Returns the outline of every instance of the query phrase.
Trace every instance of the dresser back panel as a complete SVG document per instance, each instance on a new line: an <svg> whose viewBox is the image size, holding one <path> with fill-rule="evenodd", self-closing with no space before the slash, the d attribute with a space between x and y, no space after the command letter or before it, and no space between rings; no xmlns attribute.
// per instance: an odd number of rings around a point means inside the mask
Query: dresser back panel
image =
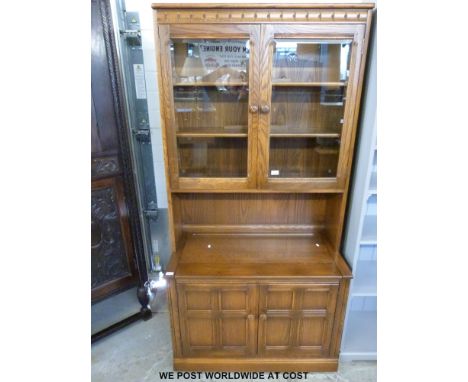
<svg viewBox="0 0 468 382"><path fill-rule="evenodd" d="M305 230L312 230L323 227L326 223L327 206L332 199L332 195L324 194L300 194L296 193L284 194L235 193L231 194L188 193L174 195L174 203L178 205L181 224L184 230L191 231L197 226L204 226L208 232L211 226L216 230L228 230L243 226L267 226L277 227L278 232L287 232L289 226Z"/></svg>

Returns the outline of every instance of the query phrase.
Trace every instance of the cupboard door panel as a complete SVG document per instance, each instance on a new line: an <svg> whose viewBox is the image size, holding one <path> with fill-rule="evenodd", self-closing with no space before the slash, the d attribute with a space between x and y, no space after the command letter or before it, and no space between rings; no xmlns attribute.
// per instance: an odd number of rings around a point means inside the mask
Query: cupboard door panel
<svg viewBox="0 0 468 382"><path fill-rule="evenodd" d="M211 349L215 347L214 323L212 318L201 318L191 317L187 322L188 341L191 347L203 348L207 348Z"/></svg>
<svg viewBox="0 0 468 382"><path fill-rule="evenodd" d="M292 317L277 317L273 316L266 319L265 330L266 331L265 338L265 344L266 349L273 349L288 348L291 340L290 335L292 327Z"/></svg>
<svg viewBox="0 0 468 382"><path fill-rule="evenodd" d="M188 290L185 295L185 299L186 309L190 311L209 310L213 310L211 298L212 294L210 290Z"/></svg>
<svg viewBox="0 0 468 382"><path fill-rule="evenodd" d="M269 357L295 355L325 357L329 356L329 349L331 341L331 333L333 326L337 299L338 283L334 284L313 284L261 285L259 299L259 340L258 351L260 355Z"/></svg>
<svg viewBox="0 0 468 382"><path fill-rule="evenodd" d="M221 292L221 311L229 311L236 310L247 311L249 308L249 303L248 299L249 295L243 289L239 290L227 290L223 289Z"/></svg>
<svg viewBox="0 0 468 382"><path fill-rule="evenodd" d="M283 290L272 290L268 293L266 297L266 301L265 305L267 310L274 310L278 309L283 310L289 310L293 309L293 303L294 291L289 289L290 290Z"/></svg>
<svg viewBox="0 0 468 382"><path fill-rule="evenodd" d="M190 284L178 284L179 306L182 346L184 355L189 356L248 356L256 353L257 323L254 318L257 310L257 303L254 285L243 284L245 285L195 284Z"/></svg>
<svg viewBox="0 0 468 382"><path fill-rule="evenodd" d="M321 287L311 288L312 289L305 288L303 292L302 303L302 309L305 310L322 309L326 309L329 303L330 295L329 297L330 290L328 287L320 288Z"/></svg>
<svg viewBox="0 0 468 382"><path fill-rule="evenodd" d="M324 319L321 317L305 317L300 320L299 325L297 341L298 346L310 346L321 347L322 345L324 329Z"/></svg>
<svg viewBox="0 0 468 382"><path fill-rule="evenodd" d="M224 347L245 347L247 343L247 338L248 332L246 319L241 317L241 318L232 317L230 318L223 318L221 321L221 342Z"/></svg>

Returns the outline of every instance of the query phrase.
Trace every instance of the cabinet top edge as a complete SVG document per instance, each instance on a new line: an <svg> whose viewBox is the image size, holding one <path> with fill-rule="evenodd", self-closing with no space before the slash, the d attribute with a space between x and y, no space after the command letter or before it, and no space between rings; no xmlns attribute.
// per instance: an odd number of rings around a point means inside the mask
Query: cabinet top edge
<svg viewBox="0 0 468 382"><path fill-rule="evenodd" d="M375 3L301 3L297 4L291 3L282 4L272 3L245 3L247 4L217 3L152 3L152 9L214 9L218 8L223 9L323 9L371 9L375 8Z"/></svg>

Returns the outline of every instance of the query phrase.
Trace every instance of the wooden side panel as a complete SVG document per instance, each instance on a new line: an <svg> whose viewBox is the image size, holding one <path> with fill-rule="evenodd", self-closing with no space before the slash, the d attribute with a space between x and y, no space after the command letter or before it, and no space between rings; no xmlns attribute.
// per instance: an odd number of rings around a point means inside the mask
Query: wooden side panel
<svg viewBox="0 0 468 382"><path fill-rule="evenodd" d="M179 316L179 309L176 283L174 278L170 277L168 280L168 306L170 314L171 322L171 327L172 341L174 357L178 357L182 356L182 351L181 330Z"/></svg>
<svg viewBox="0 0 468 382"><path fill-rule="evenodd" d="M354 89L352 115L352 128L350 129L348 151L347 155L348 159L344 169L344 194L339 198L337 198L337 202L329 205L330 209L327 213L329 222L329 226L327 234L331 243L338 251L340 249L344 226L344 221L346 212L351 172L354 156L354 149L356 141L357 130L364 76L369 40L372 15L372 11L369 9L367 19L368 21L365 29L360 30L359 39L359 54L356 59L357 63L355 64L359 71L358 75L354 77Z"/></svg>
<svg viewBox="0 0 468 382"><path fill-rule="evenodd" d="M331 344L330 353L331 357L339 357L340 350L343 330L345 318L346 309L348 298L349 291L350 279L342 279L339 288L337 305L335 321L333 329L332 338L333 339Z"/></svg>
<svg viewBox="0 0 468 382"><path fill-rule="evenodd" d="M167 73L168 67L166 47L168 43L168 26L159 26L155 28L155 45L160 99L162 135L163 145L166 182L166 188L168 200L168 209L169 231L171 243L172 256L174 256L182 240L182 233L180 223L180 214L178 204L173 202L171 190L171 183L177 176L177 170L174 166L174 159L169 157L174 151L174 147L169 148L169 145L173 144L173 138L168 131L171 124L170 103L173 90L163 85L164 73ZM153 16L156 23L156 11Z"/></svg>
<svg viewBox="0 0 468 382"><path fill-rule="evenodd" d="M342 194L336 195L330 198L327 204L325 216L325 229L324 231L329 241L335 249L339 250L342 235L343 215L344 211L343 206L343 200L344 196Z"/></svg>

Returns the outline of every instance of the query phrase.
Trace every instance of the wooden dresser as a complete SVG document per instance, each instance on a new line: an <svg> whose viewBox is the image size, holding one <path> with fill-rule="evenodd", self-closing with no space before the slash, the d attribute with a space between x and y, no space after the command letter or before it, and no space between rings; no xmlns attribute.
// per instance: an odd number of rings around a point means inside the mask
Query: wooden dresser
<svg viewBox="0 0 468 382"><path fill-rule="evenodd" d="M333 371L337 369L341 338L351 272L340 251L373 4L228 5L216 4L153 4L169 210L172 256L166 271L168 282L175 370L260 371Z"/></svg>

